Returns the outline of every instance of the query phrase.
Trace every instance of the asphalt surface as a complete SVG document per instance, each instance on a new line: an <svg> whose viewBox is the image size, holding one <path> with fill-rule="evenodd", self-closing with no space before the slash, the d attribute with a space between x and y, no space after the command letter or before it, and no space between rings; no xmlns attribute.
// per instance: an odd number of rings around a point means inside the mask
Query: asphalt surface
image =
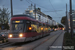
<svg viewBox="0 0 75 50"><path fill-rule="evenodd" d="M22 43L22 44L20 43L20 44L19 43L14 45L11 45L7 47L2 48L0 47L0 50L51 50L51 48L49 48L52 44L53 43L53 45L58 45L58 44L61 43L61 46L62 46L62 41L63 41L63 34L64 34L64 31L61 30L55 31L50 33L50 35L34 41L31 42L25 42L25 43ZM55 41L56 38L58 39ZM59 39L59 37L62 37ZM57 42L60 41L59 43ZM61 39L61 41L60 40ZM63 33L62 33L63 32ZM60 35L61 34L61 35ZM59 35L60 35L60 36ZM58 36L59 36L59 37ZM58 37L58 38L57 37ZM55 41L55 42L54 41ZM53 42L54 42L54 43Z"/></svg>
<svg viewBox="0 0 75 50"><path fill-rule="evenodd" d="M53 46L49 46L49 50L62 50L63 46L63 41L64 33L66 32L62 32L62 33L58 38L52 45ZM50 47L51 47L51 48L50 49Z"/></svg>

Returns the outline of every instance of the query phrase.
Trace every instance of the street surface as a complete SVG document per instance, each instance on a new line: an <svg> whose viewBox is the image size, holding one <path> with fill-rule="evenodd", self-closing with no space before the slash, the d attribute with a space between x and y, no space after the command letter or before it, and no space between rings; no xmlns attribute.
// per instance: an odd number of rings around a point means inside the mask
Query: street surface
<svg viewBox="0 0 75 50"><path fill-rule="evenodd" d="M60 30L52 32L51 31L50 35L39 39L31 42L27 42L20 44L22 43L20 43L13 45L8 46L1 48L0 46L0 50L50 50L54 49L49 47L52 46L62 46L63 40L64 31ZM59 49L60 50L63 48ZM55 48L54 50L56 50Z"/></svg>
<svg viewBox="0 0 75 50"><path fill-rule="evenodd" d="M52 46L56 48L49 48L49 50L62 50L62 48L63 44L62 46L63 42L64 33L65 33L64 31L58 38L52 45ZM50 47L50 46L49 45L49 47Z"/></svg>

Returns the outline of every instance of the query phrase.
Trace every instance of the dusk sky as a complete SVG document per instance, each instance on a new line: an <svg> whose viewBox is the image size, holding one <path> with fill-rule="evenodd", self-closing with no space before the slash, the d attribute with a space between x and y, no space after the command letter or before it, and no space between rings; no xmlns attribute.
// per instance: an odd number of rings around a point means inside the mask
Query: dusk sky
<svg viewBox="0 0 75 50"><path fill-rule="evenodd" d="M38 7L41 8L41 11L44 12L46 15L50 15L53 18L53 20L55 20L57 22L60 23L60 21L63 16L67 15L65 13L66 13L66 2L68 4L68 11L69 11L69 0L22 0L22 1L21 0L13 0L13 14L15 15L15 14L23 14L28 7L29 6L31 5L31 2L33 4L36 3L36 6L38 8ZM12 10L10 9L10 0L0 0L0 8L2 8L4 6L5 8L8 8L9 11ZM75 0L72 0L72 5L73 6L72 9L74 9L75 10ZM50 11L53 11L53 12L50 12ZM60 10L61 10L61 11ZM49 11L49 12L48 11Z"/></svg>

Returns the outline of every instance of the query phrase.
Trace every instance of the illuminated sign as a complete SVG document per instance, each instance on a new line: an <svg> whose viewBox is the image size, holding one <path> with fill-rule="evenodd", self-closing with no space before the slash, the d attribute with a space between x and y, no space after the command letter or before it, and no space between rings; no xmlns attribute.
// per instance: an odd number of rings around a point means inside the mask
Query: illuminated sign
<svg viewBox="0 0 75 50"><path fill-rule="evenodd" d="M17 20L19 21L12 21L12 23L23 23L23 21L21 20Z"/></svg>
<svg viewBox="0 0 75 50"><path fill-rule="evenodd" d="M20 21L15 21L15 23L20 23Z"/></svg>

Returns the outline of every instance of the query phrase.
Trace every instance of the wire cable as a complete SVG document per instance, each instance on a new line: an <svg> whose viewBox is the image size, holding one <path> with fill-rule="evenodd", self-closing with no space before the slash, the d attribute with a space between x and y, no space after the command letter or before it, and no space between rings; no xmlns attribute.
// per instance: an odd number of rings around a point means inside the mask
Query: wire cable
<svg viewBox="0 0 75 50"><path fill-rule="evenodd" d="M26 0L37 5L44 9L45 9L49 11L49 9L47 9L47 8L35 3L31 0ZM53 6L50 0L49 1L50 3L54 10L54 11L57 15L58 16L58 14L54 7ZM59 18L59 17L55 17L58 18ZM62 17L60 17L60 18L61 18Z"/></svg>
<svg viewBox="0 0 75 50"><path fill-rule="evenodd" d="M49 10L47 8L35 3L33 1L29 0L27 1L31 1L30 2L35 4L46 10Z"/></svg>
<svg viewBox="0 0 75 50"><path fill-rule="evenodd" d="M57 15L61 15L59 14L58 14L51 2L51 0L49 0L50 3L54 10Z"/></svg>
<svg viewBox="0 0 75 50"><path fill-rule="evenodd" d="M27 0L26 0L29 4L31 3Z"/></svg>

